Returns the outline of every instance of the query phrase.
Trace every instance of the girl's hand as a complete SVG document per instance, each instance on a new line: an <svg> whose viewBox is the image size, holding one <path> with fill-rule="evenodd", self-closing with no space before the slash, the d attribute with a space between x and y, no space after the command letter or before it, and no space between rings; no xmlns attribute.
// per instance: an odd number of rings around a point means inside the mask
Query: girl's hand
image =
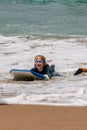
<svg viewBox="0 0 87 130"><path fill-rule="evenodd" d="M48 75L44 75L46 78L46 80L49 80L50 79Z"/></svg>

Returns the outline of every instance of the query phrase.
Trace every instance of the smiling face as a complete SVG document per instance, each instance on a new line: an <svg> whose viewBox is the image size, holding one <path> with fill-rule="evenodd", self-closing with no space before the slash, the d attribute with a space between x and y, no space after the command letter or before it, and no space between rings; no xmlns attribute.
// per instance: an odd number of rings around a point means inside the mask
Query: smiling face
<svg viewBox="0 0 87 130"><path fill-rule="evenodd" d="M42 71L45 65L45 59L44 58L40 56L36 56L35 59L35 64L34 62L35 67L39 70L37 71Z"/></svg>

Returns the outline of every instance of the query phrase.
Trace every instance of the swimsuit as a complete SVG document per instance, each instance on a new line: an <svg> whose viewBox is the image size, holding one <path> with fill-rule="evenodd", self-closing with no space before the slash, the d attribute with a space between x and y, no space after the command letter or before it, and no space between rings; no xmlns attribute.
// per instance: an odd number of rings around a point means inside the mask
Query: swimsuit
<svg viewBox="0 0 87 130"><path fill-rule="evenodd" d="M30 70L32 70L41 74L45 74L44 75L46 74L50 77L48 78L59 76L60 78L61 75L59 73L55 72L55 65L52 65L50 66L47 65L43 67L45 68L41 71L37 71L39 70L35 67Z"/></svg>

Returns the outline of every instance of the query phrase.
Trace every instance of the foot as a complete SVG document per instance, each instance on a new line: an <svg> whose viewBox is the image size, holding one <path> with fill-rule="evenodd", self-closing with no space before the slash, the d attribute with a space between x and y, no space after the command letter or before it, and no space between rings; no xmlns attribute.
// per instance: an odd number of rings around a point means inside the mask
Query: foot
<svg viewBox="0 0 87 130"><path fill-rule="evenodd" d="M80 68L73 74L76 75L81 74L83 71L84 70Z"/></svg>

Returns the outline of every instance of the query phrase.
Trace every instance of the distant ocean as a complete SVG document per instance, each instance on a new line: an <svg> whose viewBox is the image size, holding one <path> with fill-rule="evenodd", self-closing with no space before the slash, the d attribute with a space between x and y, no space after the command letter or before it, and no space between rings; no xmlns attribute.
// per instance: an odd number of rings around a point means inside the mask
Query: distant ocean
<svg viewBox="0 0 87 130"><path fill-rule="evenodd" d="M32 34L36 35L39 34L44 35L48 34L55 35L87 35L87 0L0 0L0 35L9 36L28 35Z"/></svg>
<svg viewBox="0 0 87 130"><path fill-rule="evenodd" d="M0 0L0 103L15 104L34 104L57 105L64 105L68 106L72 105L77 106L87 106L87 73L76 76L73 76L74 72L80 67L87 67L87 0ZM45 56L49 60L53 60L56 66L56 70L64 76L62 77L55 77L48 81L20 82L11 81L10 79L12 78L9 73L10 70L14 68L23 69L29 69L33 67L33 60L36 54L41 54Z"/></svg>

